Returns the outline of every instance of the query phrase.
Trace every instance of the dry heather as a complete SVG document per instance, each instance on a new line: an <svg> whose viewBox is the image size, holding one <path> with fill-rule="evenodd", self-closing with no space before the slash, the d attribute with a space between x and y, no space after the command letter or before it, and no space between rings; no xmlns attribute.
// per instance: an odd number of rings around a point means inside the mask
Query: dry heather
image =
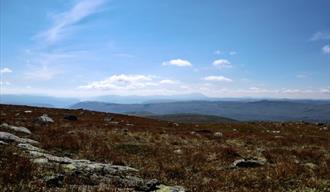
<svg viewBox="0 0 330 192"><path fill-rule="evenodd" d="M140 170L141 177L149 179L156 178L165 183L184 186L188 191L204 192L223 191L245 191L249 192L258 191L307 191L330 191L330 138L329 125L298 122L279 123L263 122L208 124L199 125L193 124L179 124L130 116L79 110L54 109L19 106L1 105L1 123L27 127L33 132L31 138L40 141L41 147L48 150L54 154L66 156L75 159L87 159L100 162L131 166ZM0 159L0 188L10 191L74 191L82 181L69 180L59 187L46 186L40 179L44 172L57 171L39 167L17 153L13 147L0 145L1 154ZM230 168L231 164L236 160L244 158L267 161L264 165L253 168ZM49 124L37 124L32 120L45 113L56 122ZM116 188L110 185L84 188L99 191L110 191ZM70 121L63 118L67 115L73 115L77 117L78 121ZM30 109L33 113L23 113ZM220 131L223 135L214 135Z"/></svg>

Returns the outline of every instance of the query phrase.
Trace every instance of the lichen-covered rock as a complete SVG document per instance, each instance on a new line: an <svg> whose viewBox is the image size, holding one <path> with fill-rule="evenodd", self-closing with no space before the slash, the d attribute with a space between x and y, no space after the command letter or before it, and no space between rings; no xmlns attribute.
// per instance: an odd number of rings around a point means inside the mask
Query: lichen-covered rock
<svg viewBox="0 0 330 192"><path fill-rule="evenodd" d="M236 160L232 163L231 167L233 168L237 167L242 168L253 168L262 166L266 163L264 161L253 159L238 159L240 160Z"/></svg>
<svg viewBox="0 0 330 192"><path fill-rule="evenodd" d="M218 137L219 138L223 137L223 133L219 132L215 132L213 135L214 137Z"/></svg>
<svg viewBox="0 0 330 192"><path fill-rule="evenodd" d="M49 162L48 159L44 158L37 158L33 160L33 163L40 164L47 164Z"/></svg>
<svg viewBox="0 0 330 192"><path fill-rule="evenodd" d="M172 186L161 185L157 186L158 189L154 191L159 192L185 192L185 189L181 186Z"/></svg>
<svg viewBox="0 0 330 192"><path fill-rule="evenodd" d="M38 144L38 142L31 139L23 138L21 138L13 134L5 132L0 132L0 138L1 140L12 141L20 143L25 143Z"/></svg>
<svg viewBox="0 0 330 192"><path fill-rule="evenodd" d="M54 120L47 115L48 114L43 114L43 115L37 118L36 121L37 122L42 124L53 123L54 123Z"/></svg>
<svg viewBox="0 0 330 192"><path fill-rule="evenodd" d="M61 164L68 164L73 162L73 160L67 157L60 157L53 155L49 155L51 154L44 153L37 151L28 151L30 155L36 158L45 158L49 161L51 162L55 162Z"/></svg>
<svg viewBox="0 0 330 192"><path fill-rule="evenodd" d="M177 149L173 151L175 154L182 155L183 153L184 152L180 149Z"/></svg>
<svg viewBox="0 0 330 192"><path fill-rule="evenodd" d="M104 119L104 121L109 122L113 121L113 117L109 115L107 115Z"/></svg>
<svg viewBox="0 0 330 192"><path fill-rule="evenodd" d="M45 150L32 145L39 142L25 138L21 138L13 134L5 132L0 132L0 139L11 141L18 142L17 147L27 152L23 154L28 156L33 163L51 166L62 167L62 174L57 174L44 177L43 179L49 187L60 187L63 183L64 177L75 177L82 181L87 185L94 185L102 183L111 183L123 187L137 190L138 191L149 191L172 192L182 192L185 190L181 187L161 185L159 181L155 179L147 181L137 175L138 170L131 167L94 162L89 160L83 159L74 160L68 157L62 157L50 154ZM4 142L0 140L3 144Z"/></svg>
<svg viewBox="0 0 330 192"><path fill-rule="evenodd" d="M31 131L28 129L24 127L19 127L11 125L9 125L6 123L2 123L0 126L2 128L8 129L18 132L26 133L27 134L31 134Z"/></svg>
<svg viewBox="0 0 330 192"><path fill-rule="evenodd" d="M56 175L45 176L43 180L45 181L48 187L61 187L59 186L63 185L64 175L60 174L54 174Z"/></svg>
<svg viewBox="0 0 330 192"><path fill-rule="evenodd" d="M43 152L44 150L39 148L27 143L19 143L17 146L20 148L31 151Z"/></svg>
<svg viewBox="0 0 330 192"><path fill-rule="evenodd" d="M142 183L141 184L136 186L135 189L139 191L154 191L160 188L156 187L161 184L160 183L157 179L153 179L146 182Z"/></svg>
<svg viewBox="0 0 330 192"><path fill-rule="evenodd" d="M316 170L318 167L319 166L313 163L305 163L304 166L309 169L312 170Z"/></svg>

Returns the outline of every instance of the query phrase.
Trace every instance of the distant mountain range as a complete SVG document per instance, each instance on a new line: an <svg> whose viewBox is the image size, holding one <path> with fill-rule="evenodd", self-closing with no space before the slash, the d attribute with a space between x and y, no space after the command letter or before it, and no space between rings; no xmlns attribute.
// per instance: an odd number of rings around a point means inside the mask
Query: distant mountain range
<svg viewBox="0 0 330 192"><path fill-rule="evenodd" d="M74 109L80 108L97 111L130 114L135 114L145 116L175 114L187 114L185 113L218 116L243 121L315 121L330 122L330 101L294 100L261 100L259 101L186 101L176 102L158 103L136 104L117 104L101 102L80 102L70 107Z"/></svg>
<svg viewBox="0 0 330 192"><path fill-rule="evenodd" d="M0 103L5 104L29 105L32 106L47 107L66 108L74 104L84 100L104 102L123 104L131 104L154 103L162 103L180 101L203 100L208 100L213 99L205 96L206 95L195 93L197 94L190 94L167 96L161 96L163 95L157 96L158 95L152 96L133 96L135 95L130 96L108 95L95 97L83 98L78 99L78 98L54 97L50 96L30 95L3 94L0 94Z"/></svg>
<svg viewBox="0 0 330 192"><path fill-rule="evenodd" d="M29 95L25 95L5 94L0 94L0 104L8 104L25 105L43 107L47 107L64 108L68 107L73 104L79 102L80 100L75 98L71 98L53 97L49 96Z"/></svg>
<svg viewBox="0 0 330 192"><path fill-rule="evenodd" d="M176 114L175 120L180 115L182 120L189 119L192 115L201 115L200 119L206 119L202 116L216 116L243 121L252 121L256 120L269 121L315 121L330 122L330 100L303 100L281 99L271 99L263 100L252 98L210 98L200 94L194 94L170 96L122 96L110 95L83 99L73 98L66 98L32 95L18 95L0 94L0 103L5 104L11 104L63 108L81 108L98 111L128 114L133 114L143 116L149 116L165 118L174 118L171 116L163 116ZM91 99L91 101L83 101L87 99ZM187 118L185 114L190 114Z"/></svg>

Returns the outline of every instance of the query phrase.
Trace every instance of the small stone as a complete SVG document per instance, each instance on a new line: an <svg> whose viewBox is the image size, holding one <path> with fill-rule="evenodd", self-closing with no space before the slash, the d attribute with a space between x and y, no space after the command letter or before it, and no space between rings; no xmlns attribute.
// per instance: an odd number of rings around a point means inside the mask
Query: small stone
<svg viewBox="0 0 330 192"><path fill-rule="evenodd" d="M53 175L44 177L44 181L45 181L48 187L59 187L63 185L64 175L60 174L57 174Z"/></svg>
<svg viewBox="0 0 330 192"><path fill-rule="evenodd" d="M179 155L183 154L183 151L181 149L177 149L173 151L175 152L174 153Z"/></svg>
<svg viewBox="0 0 330 192"><path fill-rule="evenodd" d="M223 133L219 132L216 132L212 135L215 137L219 137L217 138L222 137L223 137Z"/></svg>
<svg viewBox="0 0 330 192"><path fill-rule="evenodd" d="M109 123L109 124L114 125L118 125L120 123L116 121L112 121L110 122Z"/></svg>
<svg viewBox="0 0 330 192"><path fill-rule="evenodd" d="M104 119L104 121L109 122L110 122L114 119L113 118L112 116L106 116Z"/></svg>
<svg viewBox="0 0 330 192"><path fill-rule="evenodd" d="M312 170L314 170L318 168L318 166L316 164L312 163L305 163L304 166Z"/></svg>
<svg viewBox="0 0 330 192"><path fill-rule="evenodd" d="M324 131L328 130L328 127L323 127L319 129L322 131L323 129Z"/></svg>
<svg viewBox="0 0 330 192"><path fill-rule="evenodd" d="M272 131L272 133L277 134L281 133L279 132L281 131Z"/></svg>
<svg viewBox="0 0 330 192"><path fill-rule="evenodd" d="M167 186L162 184L162 185L157 186L158 190L157 188L156 192L185 192L185 189L183 187L179 186Z"/></svg>
<svg viewBox="0 0 330 192"><path fill-rule="evenodd" d="M68 115L63 118L70 121L76 121L79 119L74 115Z"/></svg>
<svg viewBox="0 0 330 192"><path fill-rule="evenodd" d="M31 110L28 110L24 111L24 113L32 113L32 111Z"/></svg>
<svg viewBox="0 0 330 192"><path fill-rule="evenodd" d="M48 159L44 158L37 158L33 160L33 163L40 164L47 164L48 163Z"/></svg>
<svg viewBox="0 0 330 192"><path fill-rule="evenodd" d="M74 165L72 164L67 164L62 166L65 168L63 169L67 169L65 170L72 172L70 171L74 171L78 168Z"/></svg>
<svg viewBox="0 0 330 192"><path fill-rule="evenodd" d="M263 166L265 162L263 161L252 159L238 159L240 160L235 160L231 166L231 167L248 168L253 168Z"/></svg>
<svg viewBox="0 0 330 192"><path fill-rule="evenodd" d="M160 185L160 183L157 179L153 179L151 180L150 180L141 185L139 185L136 187L135 188L136 190L141 191L153 191L159 188L156 186Z"/></svg>
<svg viewBox="0 0 330 192"><path fill-rule="evenodd" d="M36 121L43 124L48 123L54 123L54 120L47 115L48 114L43 114L43 115L37 118Z"/></svg>

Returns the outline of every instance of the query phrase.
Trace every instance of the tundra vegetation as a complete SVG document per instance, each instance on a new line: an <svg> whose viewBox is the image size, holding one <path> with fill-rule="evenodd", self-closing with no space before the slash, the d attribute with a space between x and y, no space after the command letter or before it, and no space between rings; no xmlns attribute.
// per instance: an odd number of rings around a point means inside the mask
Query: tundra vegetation
<svg viewBox="0 0 330 192"><path fill-rule="evenodd" d="M56 109L9 105L0 105L1 112L0 117L1 123L0 130L2 134L0 140L0 187L1 191L142 191L160 190L165 191L187 191L202 192L229 191L233 192L274 191L330 191L330 139L329 124L298 122L240 122L236 121L212 124L178 123L132 116L81 110ZM116 172L104 172L106 165L111 170ZM112 182L107 182L103 178L108 178ZM130 170L135 173L131 176ZM97 168L102 167L102 172ZM78 165L84 168L79 169Z"/></svg>

